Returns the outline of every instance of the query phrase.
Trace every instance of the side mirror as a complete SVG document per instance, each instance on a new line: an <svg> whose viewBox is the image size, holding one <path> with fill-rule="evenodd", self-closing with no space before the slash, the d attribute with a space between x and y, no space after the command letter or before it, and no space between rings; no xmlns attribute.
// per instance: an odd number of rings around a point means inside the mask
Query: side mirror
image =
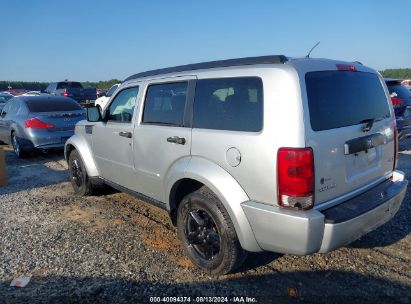
<svg viewBox="0 0 411 304"><path fill-rule="evenodd" d="M97 122L102 121L102 116L100 112L98 107L93 106L91 107L87 107L87 121L92 122Z"/></svg>
<svg viewBox="0 0 411 304"><path fill-rule="evenodd" d="M2 117L2 118L6 116L7 113L3 111L0 116Z"/></svg>

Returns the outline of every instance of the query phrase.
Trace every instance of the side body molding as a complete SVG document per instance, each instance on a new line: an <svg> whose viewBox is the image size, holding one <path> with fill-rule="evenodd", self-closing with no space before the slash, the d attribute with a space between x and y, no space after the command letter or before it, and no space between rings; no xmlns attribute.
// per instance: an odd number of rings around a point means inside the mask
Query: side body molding
<svg viewBox="0 0 411 304"><path fill-rule="evenodd" d="M240 203L250 200L245 192L234 178L222 168L216 164L204 158L193 156L195 157L181 159L174 164L167 173L165 177L165 194L167 209L170 209L170 203L169 199L171 190L174 184L180 180L188 178L200 182L206 186L216 194L226 209L233 223L239 240L241 245L245 250L253 252L258 252L262 251L255 238L254 234Z"/></svg>
<svg viewBox="0 0 411 304"><path fill-rule="evenodd" d="M88 176L93 177L98 177L99 173L95 162L93 156L90 145L87 141L82 134L75 134L67 140L64 150L64 155L67 162L68 162L68 158L69 154L73 148L77 150L85 165Z"/></svg>

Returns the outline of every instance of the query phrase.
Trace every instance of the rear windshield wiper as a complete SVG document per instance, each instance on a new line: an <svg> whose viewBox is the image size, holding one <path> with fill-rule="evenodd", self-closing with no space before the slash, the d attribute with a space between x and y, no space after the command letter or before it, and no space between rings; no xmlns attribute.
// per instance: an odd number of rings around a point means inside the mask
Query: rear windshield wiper
<svg viewBox="0 0 411 304"><path fill-rule="evenodd" d="M365 125L362 130L363 132L367 132L370 131L374 123L375 119L376 118L372 118L370 119L365 119L360 122L361 123L365 123Z"/></svg>

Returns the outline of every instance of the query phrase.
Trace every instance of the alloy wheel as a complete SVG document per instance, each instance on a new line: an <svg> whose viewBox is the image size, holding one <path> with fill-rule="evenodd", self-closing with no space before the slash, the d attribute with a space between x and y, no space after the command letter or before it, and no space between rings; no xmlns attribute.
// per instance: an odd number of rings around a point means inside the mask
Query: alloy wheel
<svg viewBox="0 0 411 304"><path fill-rule="evenodd" d="M78 160L76 159L74 159L71 164L71 171L72 179L76 185L76 186L81 187L82 185L84 176L82 170L81 166Z"/></svg>
<svg viewBox="0 0 411 304"><path fill-rule="evenodd" d="M12 143L13 149L16 155L19 156L21 152L21 149L18 141L16 136L13 133L12 137L12 141L11 139Z"/></svg>
<svg viewBox="0 0 411 304"><path fill-rule="evenodd" d="M218 230L217 226L211 215L207 211L203 210L191 210L187 216L186 219L185 235L188 241L189 245L193 247L197 254L202 258L209 261L213 260L220 252L221 243L220 234Z"/></svg>

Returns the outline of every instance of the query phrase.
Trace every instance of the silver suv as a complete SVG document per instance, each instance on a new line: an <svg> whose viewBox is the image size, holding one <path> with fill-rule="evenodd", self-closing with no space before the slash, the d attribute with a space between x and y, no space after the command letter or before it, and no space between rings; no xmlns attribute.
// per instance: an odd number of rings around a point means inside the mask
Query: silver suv
<svg viewBox="0 0 411 304"><path fill-rule="evenodd" d="M149 201L169 212L171 220L177 227L180 240L188 255L197 266L212 274L226 274L242 264L248 252L270 251L300 255L329 252L355 240L391 219L398 210L404 197L407 183L402 172L396 170L397 138L394 113L384 81L377 72L360 64L322 59L293 59L282 56L265 56L194 64L144 72L127 78L112 97L103 113L96 108L88 108L88 120L77 123L74 135L65 144L65 154L73 187L77 194L88 195L98 186L105 184Z"/></svg>

